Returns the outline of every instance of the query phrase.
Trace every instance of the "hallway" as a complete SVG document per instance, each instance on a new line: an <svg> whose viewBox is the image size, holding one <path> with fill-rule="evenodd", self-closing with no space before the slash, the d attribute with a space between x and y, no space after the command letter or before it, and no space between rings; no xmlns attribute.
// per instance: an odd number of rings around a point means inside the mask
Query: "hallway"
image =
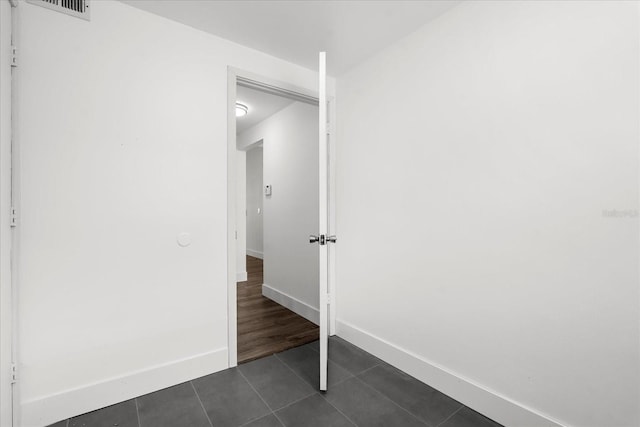
<svg viewBox="0 0 640 427"><path fill-rule="evenodd" d="M237 284L238 350L238 363L243 363L263 357L305 344L318 339L318 326L288 309L270 300L262 295L263 273L263 259L247 256L247 266L248 280Z"/></svg>

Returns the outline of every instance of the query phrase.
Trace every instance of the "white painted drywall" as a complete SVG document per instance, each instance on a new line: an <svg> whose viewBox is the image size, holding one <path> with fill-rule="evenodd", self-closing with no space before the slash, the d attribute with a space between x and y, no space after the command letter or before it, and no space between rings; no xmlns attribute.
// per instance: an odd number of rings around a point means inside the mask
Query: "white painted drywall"
<svg viewBox="0 0 640 427"><path fill-rule="evenodd" d="M10 252L11 248L10 209L11 197L11 65L9 61L11 42L11 7L8 0L0 0L0 207L0 351L0 426L10 426L12 413L11 404L11 381L10 377L12 328Z"/></svg>
<svg viewBox="0 0 640 427"><path fill-rule="evenodd" d="M317 87L317 73L114 1L94 1L89 22L21 2L21 34L20 127L22 147L22 192L20 282L21 403L25 426L42 425L227 367L228 338L227 333L227 73L229 65L312 90ZM191 246L179 247L177 235L190 232Z"/></svg>
<svg viewBox="0 0 640 427"><path fill-rule="evenodd" d="M586 2L465 2L338 79L337 219L339 240L337 258L339 321L463 378L450 390L459 399L468 381L567 426L639 426L639 356L638 217L604 217L603 210L638 210L639 20L636 2ZM525 425L488 406L480 408L499 421Z"/></svg>
<svg viewBox="0 0 640 427"><path fill-rule="evenodd" d="M318 226L318 108L312 105L295 102L264 121L238 135L238 146L242 148L263 139L263 185L272 185L272 195L263 198L264 256L264 283L281 294L317 310L318 304L318 247L308 243L308 235L316 233Z"/></svg>
<svg viewBox="0 0 640 427"><path fill-rule="evenodd" d="M236 172L237 186L238 190L236 200L236 228L237 232L236 239L236 245L237 281L247 281L246 258L246 245L247 239L246 214L246 152L237 150L236 165Z"/></svg>
<svg viewBox="0 0 640 427"><path fill-rule="evenodd" d="M263 180L263 147L254 147L246 152L246 194L247 198L246 215L246 221L247 227L246 240L247 254L259 258L263 258Z"/></svg>

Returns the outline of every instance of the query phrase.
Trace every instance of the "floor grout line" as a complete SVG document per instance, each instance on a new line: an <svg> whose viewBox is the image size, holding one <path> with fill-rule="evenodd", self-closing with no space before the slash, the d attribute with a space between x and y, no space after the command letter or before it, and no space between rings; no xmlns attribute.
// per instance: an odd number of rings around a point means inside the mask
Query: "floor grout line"
<svg viewBox="0 0 640 427"><path fill-rule="evenodd" d="M243 427L247 426L256 421L266 417L270 415L274 415L276 418L277 420L277 416L275 416L275 413L271 412L271 413L259 416L251 419L239 426L239 427ZM278 420L279 422L279 419Z"/></svg>
<svg viewBox="0 0 640 427"><path fill-rule="evenodd" d="M307 398L312 396L319 391L314 389L312 384L310 384L307 380L302 377L291 367L283 360L276 355L278 354L274 354L274 357L288 369L298 378L306 384L309 384L313 391L309 394L286 405L278 409L278 411L286 408ZM278 418L274 411L274 415L279 419L279 416ZM285 424L281 422L283 425Z"/></svg>
<svg viewBox="0 0 640 427"><path fill-rule="evenodd" d="M272 412L275 417L284 425L279 418L275 412L280 411L290 406L310 397L319 392L314 389L312 385L310 385L313 391L307 395L306 395L291 402L286 405L275 410L272 409L267 405ZM283 361L277 357L275 358L279 361L297 377L306 384L310 384L301 377L290 367ZM249 379L244 376L243 373L243 377L250 383ZM258 394L260 393L252 387ZM261 416L257 419L262 418Z"/></svg>
<svg viewBox="0 0 640 427"><path fill-rule="evenodd" d="M328 404L332 407L339 413L344 416L347 420L355 426L357 427L359 426L341 411L329 402L324 395L324 394L317 390L313 393L308 396L305 399L313 395L317 394L321 396L327 404ZM299 378L304 381L308 383L305 379L301 377L298 373L283 360L279 358L276 353L275 357L279 360ZM351 378L355 378L350 372L345 370L348 374L352 375L331 385L334 387L347 380ZM293 403L286 406L289 406L297 402L293 402ZM283 406L280 410L285 408ZM299 401L304 399L300 399Z"/></svg>
<svg viewBox="0 0 640 427"><path fill-rule="evenodd" d="M444 424L456 414L466 406L463 404L461 404L461 406L449 416L442 421L438 424L437 423L436 427L439 427L443 425Z"/></svg>
<svg viewBox="0 0 640 427"><path fill-rule="evenodd" d="M354 345L343 339L341 339L359 351L371 356L372 356L379 361L376 364L357 373L353 373L345 367L341 365L337 362L329 357L329 352L328 350L327 361L335 364L349 373L353 376L357 376L362 374L378 366L382 365L385 362L375 356L374 356L362 349ZM311 347L307 345L313 352L320 353L316 349ZM331 339L328 341L331 342Z"/></svg>
<svg viewBox="0 0 640 427"><path fill-rule="evenodd" d="M338 408L329 401L326 396L321 394L321 396L325 401L328 404L332 407L346 419L355 426L358 427L358 424L354 421Z"/></svg>
<svg viewBox="0 0 640 427"><path fill-rule="evenodd" d="M355 376L350 374L349 376L338 381L332 384L331 383L331 387L334 387L341 384L350 379L355 378Z"/></svg>
<svg viewBox="0 0 640 427"><path fill-rule="evenodd" d="M248 425L258 420L272 414L265 414L267 415L262 415L258 417L253 418L249 420L245 423L244 423L237 427L243 427Z"/></svg>
<svg viewBox="0 0 640 427"><path fill-rule="evenodd" d="M273 355L279 360L297 376L305 382L313 387L313 384L309 383L306 379L299 375L292 367L287 364L287 362L282 359L275 354ZM333 363L337 366L345 371L348 375L347 377L342 379L330 385L335 386L342 383L347 380L356 376L341 366L334 362L331 363ZM315 391L320 392L320 389ZM327 380L328 382L328 377Z"/></svg>
<svg viewBox="0 0 640 427"><path fill-rule="evenodd" d="M353 373L333 360L332 362L343 369L351 375L351 376L332 385L335 386L344 382L351 378L356 378L360 382L377 393L384 398L423 424L431 427L429 424L422 420L405 408L362 380L359 376L381 365L385 362L377 357L375 358L379 361L374 365L357 373ZM438 427L465 406L463 405L459 408L442 422L434 427ZM364 350L356 346L353 347L368 355L372 355ZM317 352L314 348L308 347L312 350ZM346 417L337 407L336 409ZM330 360L328 356L328 361ZM327 402L331 404L328 400Z"/></svg>
<svg viewBox="0 0 640 427"><path fill-rule="evenodd" d="M277 416L271 407L262 396L255 388L251 383L249 380L240 369L237 369L238 372L244 379L250 387L258 396L263 402L272 414L282 423Z"/></svg>
<svg viewBox="0 0 640 427"><path fill-rule="evenodd" d="M273 414L274 416L280 424L284 427L285 427L285 425L283 421L278 416L274 411Z"/></svg>
<svg viewBox="0 0 640 427"><path fill-rule="evenodd" d="M294 374L295 376L299 378L307 384L309 384L313 389L316 393L320 391L315 389L313 384L312 384L295 371L288 363L283 360L276 354L274 354L275 357ZM329 380L327 377L327 381Z"/></svg>
<svg viewBox="0 0 640 427"><path fill-rule="evenodd" d="M431 427L430 424L422 420L415 415L411 412L396 402L362 380L359 376L375 368L383 365L384 361L378 358L379 362L372 366L356 374L352 374L352 377L346 378L333 385L335 386L351 378L356 378L362 383L376 392L391 402L395 405L400 408L419 421ZM433 427L439 427L442 425L452 417L458 412L466 406L464 404L460 404L461 406L445 419ZM356 346L355 347L361 351L370 354L364 350ZM346 368L338 364L341 367L346 370ZM333 361L334 364L338 362ZM434 390L440 392L436 389L432 389ZM430 387L427 383L426 385ZM350 373L352 372L346 371Z"/></svg>
<svg viewBox="0 0 640 427"><path fill-rule="evenodd" d="M378 362L380 363L376 363L375 365L363 370L363 371L357 373L352 376L359 376L377 367L382 365L382 362Z"/></svg>
<svg viewBox="0 0 640 427"><path fill-rule="evenodd" d="M300 379L306 383L306 384L310 384L310 385L313 389L314 385L312 384L308 382L310 381L308 381L297 373L289 364L278 356L278 354L274 354L274 355L276 358L278 360L284 365ZM316 390L314 389L314 391L318 391Z"/></svg>
<svg viewBox="0 0 640 427"><path fill-rule="evenodd" d="M203 409L205 415L211 427L213 427L213 424L207 412L199 395L192 381L189 381L189 382L192 387L192 388L194 391L202 409Z"/></svg>
<svg viewBox="0 0 640 427"><path fill-rule="evenodd" d="M286 405L282 407L277 409L276 411L280 411L287 408L308 398L316 394L318 394L318 392L314 390L313 392L303 397L297 399Z"/></svg>
<svg viewBox="0 0 640 427"><path fill-rule="evenodd" d="M408 410L397 403L390 398L379 391L375 388L363 381L359 378L357 377L353 377L361 383L375 392L393 404L404 411L412 417L419 421L421 423L430 427L433 427L421 419L419 418Z"/></svg>

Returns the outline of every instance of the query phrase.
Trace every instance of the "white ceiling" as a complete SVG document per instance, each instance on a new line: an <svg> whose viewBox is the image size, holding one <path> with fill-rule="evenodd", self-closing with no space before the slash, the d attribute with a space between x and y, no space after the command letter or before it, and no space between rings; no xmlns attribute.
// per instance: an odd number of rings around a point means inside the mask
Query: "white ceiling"
<svg viewBox="0 0 640 427"><path fill-rule="evenodd" d="M374 53L406 35L458 4L458 0L445 1L435 0L409 1L400 0L358 1L349 0L335 1L277 1L265 0L261 1L175 0L120 0L130 5L182 23L311 69L317 69L317 52L327 51L327 66L329 75L337 76L358 64Z"/></svg>
<svg viewBox="0 0 640 427"><path fill-rule="evenodd" d="M290 99L239 86L237 86L237 102L247 105L249 110L247 115L236 118L236 133L240 133L247 129L264 120L294 102Z"/></svg>

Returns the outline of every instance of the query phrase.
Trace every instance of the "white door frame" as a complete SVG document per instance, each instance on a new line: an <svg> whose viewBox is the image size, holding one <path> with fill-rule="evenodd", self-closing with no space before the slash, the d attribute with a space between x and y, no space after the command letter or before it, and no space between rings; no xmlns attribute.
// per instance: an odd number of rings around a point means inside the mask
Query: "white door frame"
<svg viewBox="0 0 640 427"><path fill-rule="evenodd" d="M274 89L274 94L279 91L299 94L303 96L318 99L317 88L312 89L296 86L233 67L228 67L227 90L227 255L227 300L228 346L228 355L229 367L237 366L237 297L236 266L237 257L236 248L236 197L237 193L236 170L236 119L235 115L236 87L238 78L255 81ZM329 139L330 153L329 159L330 183L328 202L329 206L329 229L331 234L335 234L335 140L333 131L335 119L334 97L328 97L331 135ZM328 276L330 293L334 296L336 287L335 274L335 244L329 251L329 271ZM329 327L330 335L335 335L336 314L333 296L329 312Z"/></svg>
<svg viewBox="0 0 640 427"><path fill-rule="evenodd" d="M2 45L0 49L3 56L2 67L2 104L0 120L2 131L0 138L0 265L0 370L0 425L17 426L19 422L19 402L18 383L14 381L14 369L17 365L17 289L18 227L11 227L12 217L12 207L19 208L19 163L17 89L18 68L13 67L9 59L11 46L18 46L18 2L14 0L2 0Z"/></svg>
<svg viewBox="0 0 640 427"><path fill-rule="evenodd" d="M17 266L18 268L19 228L13 225L13 207L19 212L19 176L18 111L18 68L11 63L11 46L18 46L18 36L19 10L17 0L1 0L3 4L2 25L2 45L0 49L5 60L2 64L2 88L3 96L0 120L2 131L0 138L0 266L0 370L0 424L18 426L20 421L19 392L17 378L18 354L18 336L17 332L18 306L17 297L18 283Z"/></svg>

